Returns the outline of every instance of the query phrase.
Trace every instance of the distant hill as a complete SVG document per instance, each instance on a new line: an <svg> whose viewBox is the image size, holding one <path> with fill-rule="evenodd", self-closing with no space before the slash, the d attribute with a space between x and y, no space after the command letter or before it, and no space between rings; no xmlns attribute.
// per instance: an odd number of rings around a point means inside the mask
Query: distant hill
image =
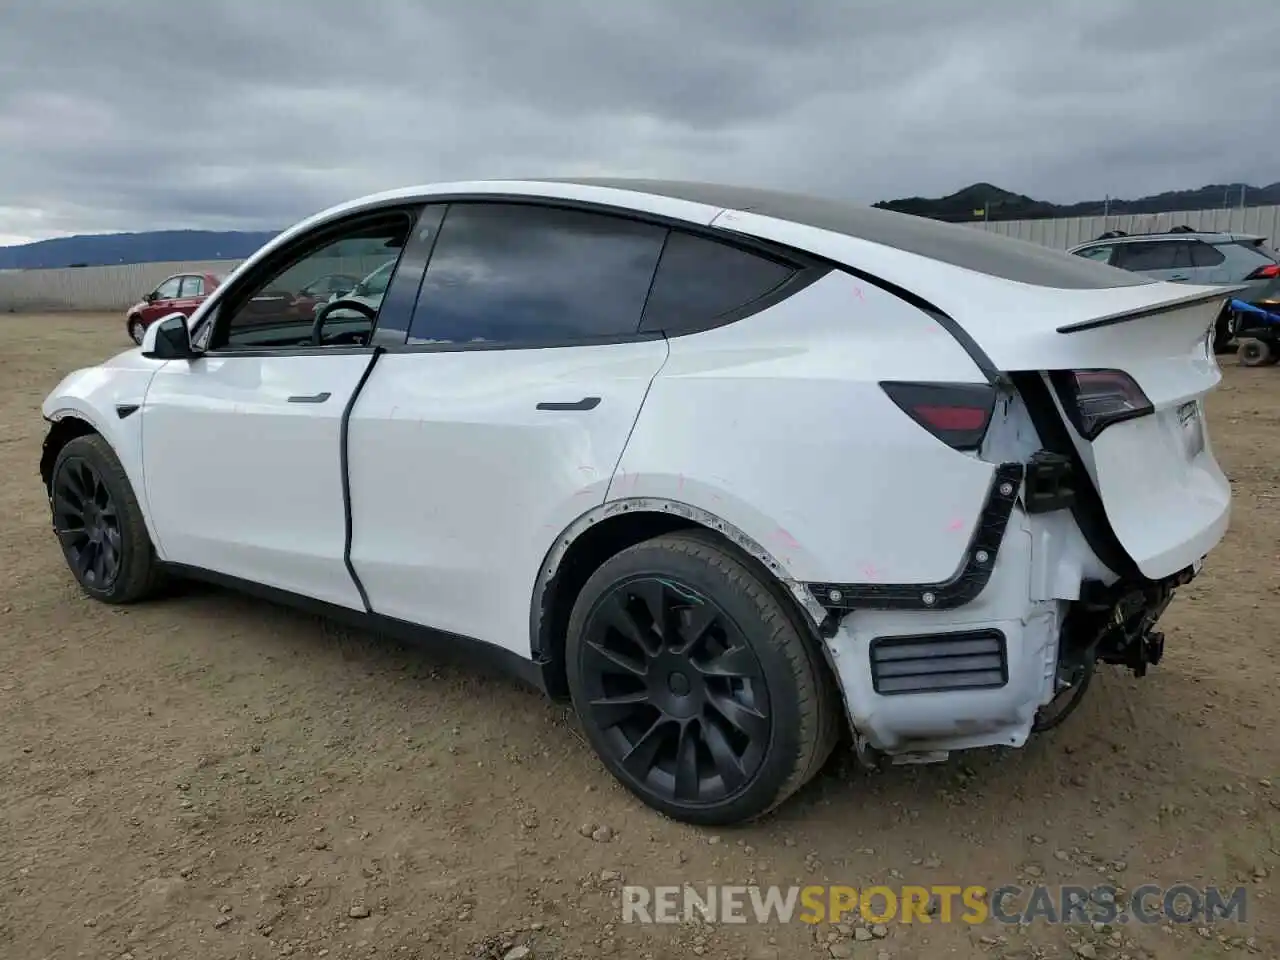
<svg viewBox="0 0 1280 960"><path fill-rule="evenodd" d="M1014 193L987 183L978 183L941 198L911 197L875 203L876 207L928 218L956 222L979 219L998 220L1034 219L1128 214L1149 214L1239 206L1242 186L1246 206L1280 205L1280 182L1261 187L1236 183L1207 185L1193 190L1174 191L1132 200L1093 200L1061 205ZM51 239L19 246L0 247L0 269L19 269L88 266L165 261L191 261L246 258L278 231L207 231L187 230L76 236Z"/></svg>
<svg viewBox="0 0 1280 960"><path fill-rule="evenodd" d="M1112 198L1108 201L1100 199L1062 205L1039 200L1005 190L988 183L978 183L941 198L912 197L879 202L877 207L934 219L956 222L983 219L983 209L988 220L1012 220L1074 217L1131 214L1152 214L1239 206L1242 186L1246 206L1280 205L1280 183L1259 187L1240 183L1207 185L1193 190L1173 191L1131 200Z"/></svg>
<svg viewBox="0 0 1280 960"><path fill-rule="evenodd" d="M18 246L0 247L0 269L21 269L103 265L166 261L192 261L226 259L241 259L250 255L279 231L209 231L184 230L76 236L55 238Z"/></svg>

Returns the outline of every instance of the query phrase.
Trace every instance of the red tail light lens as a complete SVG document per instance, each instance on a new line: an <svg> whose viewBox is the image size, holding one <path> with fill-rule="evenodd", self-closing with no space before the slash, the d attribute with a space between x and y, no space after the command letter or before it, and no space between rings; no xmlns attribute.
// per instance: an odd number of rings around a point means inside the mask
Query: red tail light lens
<svg viewBox="0 0 1280 960"><path fill-rule="evenodd" d="M1087 440L1094 440L1108 425L1152 413L1153 406L1141 388L1127 373L1117 370L1076 370L1072 371L1055 371L1050 374L1068 416L1081 435Z"/></svg>
<svg viewBox="0 0 1280 960"><path fill-rule="evenodd" d="M957 450L975 450L980 446L990 423L996 396L995 389L987 384L954 384L886 381L879 384L891 400L909 416L941 441Z"/></svg>
<svg viewBox="0 0 1280 960"><path fill-rule="evenodd" d="M1272 263L1261 267L1254 271L1245 278L1246 280L1269 279L1280 279L1280 264Z"/></svg>

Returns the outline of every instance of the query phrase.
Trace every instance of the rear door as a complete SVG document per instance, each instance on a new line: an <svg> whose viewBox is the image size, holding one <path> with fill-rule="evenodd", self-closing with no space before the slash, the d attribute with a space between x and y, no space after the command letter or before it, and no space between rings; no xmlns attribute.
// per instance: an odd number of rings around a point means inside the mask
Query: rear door
<svg viewBox="0 0 1280 960"><path fill-rule="evenodd" d="M353 409L348 430L352 524L351 560L374 612L528 652L529 599L546 552L567 524L602 502L650 384L668 355L661 332L639 332L643 309L666 234L666 228L598 213L532 204L477 202L451 204L438 232L405 343L377 342L385 347Z"/></svg>
<svg viewBox="0 0 1280 960"><path fill-rule="evenodd" d="M1131 272L1146 274L1154 278L1168 281L1183 282L1188 281L1191 264L1190 256L1185 243L1177 240L1143 240L1128 242L1118 246L1115 265Z"/></svg>

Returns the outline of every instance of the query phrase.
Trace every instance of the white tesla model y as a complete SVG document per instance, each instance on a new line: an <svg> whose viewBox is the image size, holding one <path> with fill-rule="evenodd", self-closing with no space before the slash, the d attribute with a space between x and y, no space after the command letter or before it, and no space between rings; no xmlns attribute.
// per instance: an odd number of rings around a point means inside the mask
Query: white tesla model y
<svg viewBox="0 0 1280 960"><path fill-rule="evenodd" d="M1209 334L1228 289L1166 283L976 230L798 195L707 184L625 180L459 182L383 193L332 208L286 231L241 265L192 316L153 323L141 347L66 377L42 407L50 426L41 464L56 532L75 579L104 603L139 601L167 574L225 582L401 635L465 640L572 705L605 766L650 806L690 823L730 823L768 812L815 774L844 731L864 760L929 761L961 748L1020 745L1078 703L1098 661L1145 672L1163 650L1155 620L1226 532L1230 495L1205 433L1203 398L1220 381ZM290 295L320 276L365 274L395 260L378 297L341 298L304 311Z"/></svg>

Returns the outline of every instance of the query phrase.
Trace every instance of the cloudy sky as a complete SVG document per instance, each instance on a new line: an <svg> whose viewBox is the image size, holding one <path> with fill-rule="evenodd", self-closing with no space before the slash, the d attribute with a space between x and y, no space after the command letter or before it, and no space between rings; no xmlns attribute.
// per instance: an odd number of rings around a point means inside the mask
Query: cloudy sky
<svg viewBox="0 0 1280 960"><path fill-rule="evenodd" d="M1262 185L1280 180L1280 2L1261 0L810 0L0 0L0 244L69 233L180 227L277 228L336 201L387 187L444 179L589 174L678 177L796 188L869 202L908 195L938 196L979 180L1054 201L1137 195L1236 179Z"/></svg>

